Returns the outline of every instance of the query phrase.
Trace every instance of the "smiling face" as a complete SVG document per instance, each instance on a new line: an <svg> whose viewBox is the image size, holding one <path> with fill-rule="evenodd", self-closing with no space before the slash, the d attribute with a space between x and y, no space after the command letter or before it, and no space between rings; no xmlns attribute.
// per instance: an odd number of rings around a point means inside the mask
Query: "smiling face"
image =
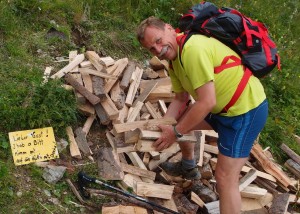
<svg viewBox="0 0 300 214"><path fill-rule="evenodd" d="M165 24L164 30L161 29L154 26L148 26L145 30L143 39L139 42L141 42L142 46L149 50L152 54L156 56L160 59L172 60L176 59L177 55L177 50L178 46L176 40L176 33L172 26L168 24Z"/></svg>

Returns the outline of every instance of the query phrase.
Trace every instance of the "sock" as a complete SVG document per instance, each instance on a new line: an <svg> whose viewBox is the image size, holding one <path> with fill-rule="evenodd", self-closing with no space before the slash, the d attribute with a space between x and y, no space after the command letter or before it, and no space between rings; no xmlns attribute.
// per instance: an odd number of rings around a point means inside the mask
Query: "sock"
<svg viewBox="0 0 300 214"><path fill-rule="evenodd" d="M183 169L187 169L187 170L195 168L196 166L195 160L193 159L191 160L183 159L181 160Z"/></svg>

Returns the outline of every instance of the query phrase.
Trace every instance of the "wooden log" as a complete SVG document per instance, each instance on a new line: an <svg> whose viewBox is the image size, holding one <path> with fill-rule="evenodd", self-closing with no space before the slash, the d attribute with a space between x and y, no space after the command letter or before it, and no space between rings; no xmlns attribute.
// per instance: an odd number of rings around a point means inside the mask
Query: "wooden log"
<svg viewBox="0 0 300 214"><path fill-rule="evenodd" d="M204 151L207 152L214 154L218 155L217 154L219 153L218 147L216 146L210 145L208 144L204 144Z"/></svg>
<svg viewBox="0 0 300 214"><path fill-rule="evenodd" d="M197 165L199 166L203 166L204 153L205 141L205 135L203 131L196 130L195 132L194 130L194 134L196 138L197 142L196 144L200 145L199 146L199 157Z"/></svg>
<svg viewBox="0 0 300 214"><path fill-rule="evenodd" d="M167 107L164 100L158 100L158 102L161 112L162 110L163 115L165 115L167 111Z"/></svg>
<svg viewBox="0 0 300 214"><path fill-rule="evenodd" d="M160 160L160 152L154 151L149 151L149 153L152 159L155 160Z"/></svg>
<svg viewBox="0 0 300 214"><path fill-rule="evenodd" d="M138 101L138 103L133 107L134 106L130 107L129 112L131 113L128 113L127 117L126 122L131 122L135 121L140 112L141 108L142 108L143 104L142 102Z"/></svg>
<svg viewBox="0 0 300 214"><path fill-rule="evenodd" d="M201 207L202 209L205 204L199 196L192 191L191 194L191 200Z"/></svg>
<svg viewBox="0 0 300 214"><path fill-rule="evenodd" d="M70 51L69 54L69 63L73 61L76 57L78 52L77 51L77 50L73 51ZM70 72L79 72L79 67L77 64L77 66L73 68Z"/></svg>
<svg viewBox="0 0 300 214"><path fill-rule="evenodd" d="M279 182L285 187L288 187L291 183L291 179L280 169L271 161L270 161L267 157L263 152L261 146L257 143L255 143L252 148L251 153L256 159L260 164L265 171L274 176L277 180Z"/></svg>
<svg viewBox="0 0 300 214"><path fill-rule="evenodd" d="M114 124L114 128L117 133L120 133L136 129L137 128L143 129L147 129L151 128L152 130L160 124L167 125L173 125L177 123L177 121L173 118L161 118L159 119L154 119L146 121L137 121L121 124Z"/></svg>
<svg viewBox="0 0 300 214"><path fill-rule="evenodd" d="M156 151L154 147L152 146L155 141L149 140L139 140L137 144L136 145L136 149L141 152L149 152ZM161 152L168 153L173 153L173 154L177 152L178 150L178 145L177 143L173 143L171 146L161 151Z"/></svg>
<svg viewBox="0 0 300 214"><path fill-rule="evenodd" d="M125 104L125 100L126 96L123 90L123 89L120 88L119 83L120 82L116 82L116 83L112 88L110 91L110 97L113 102L117 108L119 110L123 108Z"/></svg>
<svg viewBox="0 0 300 214"><path fill-rule="evenodd" d="M300 156L298 155L285 144L281 144L280 148L293 160L297 163L300 164Z"/></svg>
<svg viewBox="0 0 300 214"><path fill-rule="evenodd" d="M299 146L300 146L300 136L299 136L295 134L294 137Z"/></svg>
<svg viewBox="0 0 300 214"><path fill-rule="evenodd" d="M159 77L158 73L156 73L153 69L148 67L148 68L145 69L143 75L143 77L141 78L146 79L155 79Z"/></svg>
<svg viewBox="0 0 300 214"><path fill-rule="evenodd" d="M197 204L191 203L188 199L184 194L177 194L175 195L174 196L174 200L177 206L178 212L181 213L188 214L192 214L197 213L197 211L199 207Z"/></svg>
<svg viewBox="0 0 300 214"><path fill-rule="evenodd" d="M113 154L113 148L103 147L98 151L97 157L98 173L100 177L106 180L123 180L124 177L124 173L118 162L114 157L115 157Z"/></svg>
<svg viewBox="0 0 300 214"><path fill-rule="evenodd" d="M157 184L151 184L143 182L137 182L137 195L145 197L153 197L165 199L171 199L174 190L174 186L169 185Z"/></svg>
<svg viewBox="0 0 300 214"><path fill-rule="evenodd" d="M131 188L135 194L137 191L137 182L142 182L141 178L139 176L131 174L128 173L127 175L126 173L122 181L121 182L122 186L126 189Z"/></svg>
<svg viewBox="0 0 300 214"><path fill-rule="evenodd" d="M80 150L87 156L93 155L92 154L92 153L87 142L86 135L86 134L82 129L81 127L80 127L75 130L76 139L75 137L75 139L77 143Z"/></svg>
<svg viewBox="0 0 300 214"><path fill-rule="evenodd" d="M127 164L121 163L121 168L122 166L123 171L128 173L142 177L144 177L148 178L152 180L155 180L156 174L157 173L144 169L142 169L138 167Z"/></svg>
<svg viewBox="0 0 300 214"><path fill-rule="evenodd" d="M210 164L206 164L202 166L202 168L201 166L199 170L201 174L201 178L204 179L209 180L213 178L213 172L211 167Z"/></svg>
<svg viewBox="0 0 300 214"><path fill-rule="evenodd" d="M96 118L96 117L95 113L94 115L90 115L87 119L83 126L82 131L85 132L86 136L88 134L91 127L93 123L95 118Z"/></svg>
<svg viewBox="0 0 300 214"><path fill-rule="evenodd" d="M93 90L95 95L100 98L101 101L103 101L107 98L106 95L104 88L104 82L103 78L96 76L92 76L92 82Z"/></svg>
<svg viewBox="0 0 300 214"><path fill-rule="evenodd" d="M148 199L164 207L174 211L177 212L178 212L178 210L174 200L173 197L170 199L162 199L154 198L150 198ZM161 214L164 212L161 212L153 210L153 213L156 214ZM170 213L169 211L168 213Z"/></svg>
<svg viewBox="0 0 300 214"><path fill-rule="evenodd" d="M285 162L284 166L286 166L288 170L294 174L299 180L300 178L300 165L298 163L291 159L289 159Z"/></svg>
<svg viewBox="0 0 300 214"><path fill-rule="evenodd" d="M65 74L65 80L71 85L89 101L91 104L95 105L100 102L100 98L96 96L90 92L83 86L78 83L71 75L67 74L66 76Z"/></svg>
<svg viewBox="0 0 300 214"><path fill-rule="evenodd" d="M71 127L69 125L66 129L66 132L69 139L70 145L70 152L71 156L78 159L82 159L82 158L79 148L75 139L73 131Z"/></svg>
<svg viewBox="0 0 300 214"><path fill-rule="evenodd" d="M283 193L285 194L279 194L274 197L272 204L269 210L269 213L272 214L286 213L289 203L289 194L287 193Z"/></svg>
<svg viewBox="0 0 300 214"><path fill-rule="evenodd" d="M135 80L131 83L128 90L127 95L125 102L126 105L131 106L133 102L135 95L139 87L140 82L143 72L143 70L137 67L136 68L136 72L135 70L136 76Z"/></svg>
<svg viewBox="0 0 300 214"><path fill-rule="evenodd" d="M81 63L84 59L84 54L80 54L76 56L74 60L67 65L56 73L51 76L50 78L54 79L55 78L59 78L63 77L66 73L70 72L70 71Z"/></svg>
<svg viewBox="0 0 300 214"><path fill-rule="evenodd" d="M111 79L116 80L117 78L116 76L109 74L101 72L100 71L89 68L79 68L80 73L84 74L88 74L99 77L107 79Z"/></svg>
<svg viewBox="0 0 300 214"><path fill-rule="evenodd" d="M151 171L152 170L156 169L159 165L160 164L163 162L164 162L170 157L174 154L171 153L161 153L160 158L161 159L157 160L152 159L149 163L148 167ZM180 150L179 148L177 152Z"/></svg>
<svg viewBox="0 0 300 214"><path fill-rule="evenodd" d="M150 81L152 82L149 82L147 86L138 97L137 97L132 106L134 106L139 102L144 102L153 89L155 88L158 83L154 81Z"/></svg>
<svg viewBox="0 0 300 214"><path fill-rule="evenodd" d="M270 181L263 179L259 177L257 177L254 182L260 187L267 189L267 191L275 195L279 193L277 189L276 188L277 185L273 183Z"/></svg>
<svg viewBox="0 0 300 214"><path fill-rule="evenodd" d="M211 202L217 200L217 194L208 187L205 185L199 182L196 183L195 182L191 188L191 190L197 194L205 203Z"/></svg>
<svg viewBox="0 0 300 214"><path fill-rule="evenodd" d="M161 132L145 130L141 130L140 133L140 139L149 140L156 140L161 137ZM196 136L192 133L188 134L183 135L183 137L179 139L177 139L177 142L184 142L188 141L191 142L195 142L197 141Z"/></svg>
<svg viewBox="0 0 300 214"><path fill-rule="evenodd" d="M95 109L93 105L89 102L87 102L83 104L81 103L79 103L77 104L77 108L79 111L80 112L84 115L88 117L95 114Z"/></svg>
<svg viewBox="0 0 300 214"><path fill-rule="evenodd" d="M140 129L139 130L138 128L133 130L127 131L124 133L124 140L126 144L130 144L137 143L139 139L140 133Z"/></svg>
<svg viewBox="0 0 300 214"><path fill-rule="evenodd" d="M80 68L92 68L93 67L92 63L88 60L84 61L80 63Z"/></svg>
<svg viewBox="0 0 300 214"><path fill-rule="evenodd" d="M109 96L106 93L106 97L108 97L103 101L100 102L102 106L109 118L111 120L117 119L119 115L119 112L115 105Z"/></svg>
<svg viewBox="0 0 300 214"><path fill-rule="evenodd" d="M166 68L165 67L165 65L161 62L160 58L159 60L156 56L153 56L149 62L150 65L152 69L156 71L162 69Z"/></svg>
<svg viewBox="0 0 300 214"><path fill-rule="evenodd" d="M123 75L122 79L120 83L120 88L124 90L125 89L129 86L130 81L133 71L134 73L135 68L135 64L133 62L129 62L127 67L124 72Z"/></svg>
<svg viewBox="0 0 300 214"><path fill-rule="evenodd" d="M128 108L125 104L121 110L119 110L119 114L118 118L113 121L113 124L120 124L125 123L126 117L127 119L129 109Z"/></svg>
<svg viewBox="0 0 300 214"><path fill-rule="evenodd" d="M99 103L100 104L96 104L94 107L97 115L99 119L101 124L104 125L108 125L110 123L110 119L106 112L105 111L102 105Z"/></svg>
<svg viewBox="0 0 300 214"><path fill-rule="evenodd" d="M241 191L241 196L247 198L251 198L258 199L266 195L267 194L267 190L253 185L250 185L246 187Z"/></svg>
<svg viewBox="0 0 300 214"><path fill-rule="evenodd" d="M148 166L150 159L151 156L149 152L145 152L143 156L143 160L142 160L146 167L147 166Z"/></svg>
<svg viewBox="0 0 300 214"><path fill-rule="evenodd" d="M139 214L148 214L147 210L144 208L143 208L136 206L128 206L118 205L116 206L112 206L106 207L108 206L102 206L102 214L118 214L122 213Z"/></svg>
<svg viewBox="0 0 300 214"><path fill-rule="evenodd" d="M113 72L112 75L116 76L118 79L120 75L121 75L128 63L128 59L126 58L124 58L119 60L114 64L118 66L117 67ZM107 81L105 85L105 92L108 93L109 93L109 92L115 83L116 83L117 79L115 80L111 79Z"/></svg>
<svg viewBox="0 0 300 214"><path fill-rule="evenodd" d="M75 95L77 103L79 104L83 104L87 103L87 101L85 97L80 93L78 91L74 90ZM71 75L79 84L83 86L83 82L81 73L72 73L68 74ZM74 89L73 85L72 88Z"/></svg>
<svg viewBox="0 0 300 214"><path fill-rule="evenodd" d="M81 73L84 86L89 92L93 93L92 80L90 75L86 73Z"/></svg>
<svg viewBox="0 0 300 214"><path fill-rule="evenodd" d="M105 73L107 73L107 72L104 67L101 63L102 63L100 58L98 54L94 51L86 51L85 55L88 60L89 58L89 60L98 71Z"/></svg>
<svg viewBox="0 0 300 214"><path fill-rule="evenodd" d="M257 171L253 169L250 169L250 171L246 173L246 175L240 179L239 184L239 191L242 191L243 190L255 180L257 176Z"/></svg>
<svg viewBox="0 0 300 214"><path fill-rule="evenodd" d="M100 62L101 64L106 66L107 67L108 67L114 64L115 62L115 60L109 56L107 57L100 57Z"/></svg>
<svg viewBox="0 0 300 214"><path fill-rule="evenodd" d="M168 77L168 73L167 70L163 69L158 70L156 71L159 77L162 78Z"/></svg>
<svg viewBox="0 0 300 214"><path fill-rule="evenodd" d="M159 109L155 109L155 108L149 101L145 103L145 105L147 109L152 117L152 118L156 119L161 118L163 117L161 116L159 111L157 110Z"/></svg>

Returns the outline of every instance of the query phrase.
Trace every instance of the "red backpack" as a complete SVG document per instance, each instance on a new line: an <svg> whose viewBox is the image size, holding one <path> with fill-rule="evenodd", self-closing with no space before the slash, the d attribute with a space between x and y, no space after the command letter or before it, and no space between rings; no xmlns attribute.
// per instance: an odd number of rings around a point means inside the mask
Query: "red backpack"
<svg viewBox="0 0 300 214"><path fill-rule="evenodd" d="M241 60L234 56L225 57L221 65L215 68L215 73L219 73L228 68L239 65L244 65L244 75L229 103L225 106L222 112L226 112L237 101L244 89L249 79L252 74L259 78L264 77L272 71L276 65L280 70L280 59L276 47L269 34L267 28L263 23L255 21L247 17L238 11L230 8L218 8L213 3L207 2L203 2L193 6L188 12L189 13L183 15L179 21L179 27L177 30L178 33L182 32L185 33L177 37L177 42L179 46L179 56L181 62L181 53L184 45L189 38L194 34L201 34L213 37L217 39L235 51L241 58Z"/></svg>

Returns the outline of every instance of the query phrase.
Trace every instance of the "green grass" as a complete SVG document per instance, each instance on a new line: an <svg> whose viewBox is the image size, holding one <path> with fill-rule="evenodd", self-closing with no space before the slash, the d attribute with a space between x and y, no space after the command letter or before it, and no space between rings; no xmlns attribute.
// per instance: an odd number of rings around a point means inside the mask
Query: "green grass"
<svg viewBox="0 0 300 214"><path fill-rule="evenodd" d="M57 71L66 64L54 62L56 57L68 56L69 51L76 50L81 54L88 50L94 50L103 55L110 56L116 59L125 57L138 60L142 62L151 56L140 46L135 38L135 29L140 21L152 15L158 16L175 27L180 14L184 12L190 5L199 1L159 0L148 1L144 0L104 0L100 1L88 0L59 0L49 1L27 0L13 0L9 1L0 1L0 108L0 200L1 212L10 214L12 209L17 213L46 213L44 206L54 213L81 213L80 208L76 208L70 201L76 201L64 180L55 185L49 185L41 178L42 170L31 165L16 167L13 163L8 138L8 132L53 126L56 137L65 137L64 131L66 126L75 126L81 123L82 116L77 112L74 95L61 87L62 81L52 81L42 85L44 68L51 66ZM272 76L262 80L270 105L269 117L266 126L261 134L260 142L265 146L270 146L272 152L280 163L284 162L287 158L279 148L281 143L285 143L300 155L300 147L296 143L292 136L296 134L300 135L300 114L299 109L300 103L299 94L300 88L299 55L298 51L300 47L299 36L299 0L288 0L283 3L276 0L254 1L228 0L217 0L213 2L220 7L224 5L238 9L246 15L264 22L269 28L272 36L277 43L281 59L282 68L281 72L273 71ZM46 33L52 27L66 35L66 40L56 38L46 39ZM56 206L49 202L43 191L46 189L61 201L61 206ZM83 38L80 44L75 44L73 29L77 29L77 35ZM93 164L90 168L84 167L87 172L93 175L97 176L97 170ZM76 181L76 173L66 173L65 177ZM26 183L34 187L27 191ZM22 196L17 196L18 191L22 191ZM27 176L19 178L18 173ZM40 197L40 203L35 202Z"/></svg>

